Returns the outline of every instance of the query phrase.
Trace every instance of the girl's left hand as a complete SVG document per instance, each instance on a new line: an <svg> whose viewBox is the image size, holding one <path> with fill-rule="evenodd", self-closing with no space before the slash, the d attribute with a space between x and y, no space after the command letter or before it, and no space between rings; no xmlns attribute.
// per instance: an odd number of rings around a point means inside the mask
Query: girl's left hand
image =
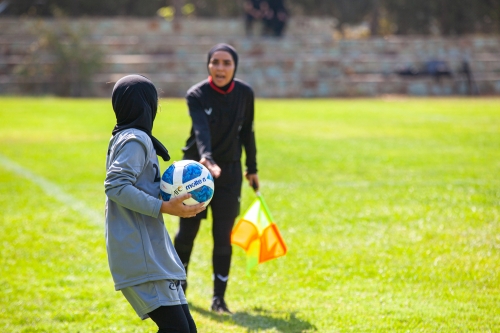
<svg viewBox="0 0 500 333"><path fill-rule="evenodd" d="M259 181L258 176L255 172L255 174L251 174L245 173L245 176L248 181L250 186L257 192L259 189Z"/></svg>

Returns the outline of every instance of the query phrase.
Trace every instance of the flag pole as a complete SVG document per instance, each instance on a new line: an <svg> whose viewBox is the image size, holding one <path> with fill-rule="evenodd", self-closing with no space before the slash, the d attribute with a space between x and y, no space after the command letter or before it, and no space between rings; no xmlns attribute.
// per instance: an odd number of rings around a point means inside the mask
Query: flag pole
<svg viewBox="0 0 500 333"><path fill-rule="evenodd" d="M256 183L254 182L252 182L252 187L257 197L261 203L267 216L271 223L274 223L274 221L271 214L269 209L263 197L257 187Z"/></svg>

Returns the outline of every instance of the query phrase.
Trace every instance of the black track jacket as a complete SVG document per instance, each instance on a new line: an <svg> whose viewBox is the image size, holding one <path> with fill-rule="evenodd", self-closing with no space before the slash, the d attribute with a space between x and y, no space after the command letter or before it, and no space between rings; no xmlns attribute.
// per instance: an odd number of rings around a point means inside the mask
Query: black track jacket
<svg viewBox="0 0 500 333"><path fill-rule="evenodd" d="M192 123L190 135L183 150L185 159L201 160L201 156L218 164L240 161L242 153L242 146L245 150L247 173L257 173L256 146L253 122L254 122L254 94L252 88L242 81L234 79L234 87L226 93L219 89L207 79L193 86L188 90L186 98Z"/></svg>

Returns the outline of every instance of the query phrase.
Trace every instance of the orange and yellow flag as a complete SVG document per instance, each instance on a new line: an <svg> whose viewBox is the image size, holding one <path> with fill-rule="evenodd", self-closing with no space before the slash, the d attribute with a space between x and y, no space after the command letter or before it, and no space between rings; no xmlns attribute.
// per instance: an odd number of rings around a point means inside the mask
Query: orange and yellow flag
<svg viewBox="0 0 500 333"><path fill-rule="evenodd" d="M271 214L262 196L259 193L258 196L233 229L231 236L231 243L239 246L245 250L247 254L247 274L254 267L263 262L285 255L287 252L287 247L279 231L277 226L273 221Z"/></svg>

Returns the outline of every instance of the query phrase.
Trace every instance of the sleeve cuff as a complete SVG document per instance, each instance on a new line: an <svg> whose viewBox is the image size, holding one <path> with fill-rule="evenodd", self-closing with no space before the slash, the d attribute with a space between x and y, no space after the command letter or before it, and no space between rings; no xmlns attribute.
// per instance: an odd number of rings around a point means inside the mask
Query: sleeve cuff
<svg viewBox="0 0 500 333"><path fill-rule="evenodd" d="M157 203L155 205L153 209L152 215L150 216L155 217L159 217L161 214L161 212L160 212L163 200L159 199L157 199Z"/></svg>
<svg viewBox="0 0 500 333"><path fill-rule="evenodd" d="M247 167L246 172L248 174L257 174L257 170L258 171L256 167Z"/></svg>
<svg viewBox="0 0 500 333"><path fill-rule="evenodd" d="M204 154L200 156L202 157L200 158L204 158L213 164L217 164L216 163L213 159L211 154Z"/></svg>

